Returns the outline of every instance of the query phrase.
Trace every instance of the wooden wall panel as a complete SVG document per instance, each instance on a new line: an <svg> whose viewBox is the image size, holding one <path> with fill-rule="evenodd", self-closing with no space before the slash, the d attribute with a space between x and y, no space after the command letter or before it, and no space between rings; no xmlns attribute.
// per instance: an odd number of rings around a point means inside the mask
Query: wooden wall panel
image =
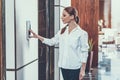
<svg viewBox="0 0 120 80"><path fill-rule="evenodd" d="M94 47L93 48L94 54L93 59L93 63L92 67L97 67L98 63L98 28L97 24L98 26L97 22L98 24L99 14L99 0L71 0L72 4L71 5L76 8L77 8L80 20L80 24L79 24L81 27L82 28L88 32L89 38L90 40L92 38L95 43Z"/></svg>

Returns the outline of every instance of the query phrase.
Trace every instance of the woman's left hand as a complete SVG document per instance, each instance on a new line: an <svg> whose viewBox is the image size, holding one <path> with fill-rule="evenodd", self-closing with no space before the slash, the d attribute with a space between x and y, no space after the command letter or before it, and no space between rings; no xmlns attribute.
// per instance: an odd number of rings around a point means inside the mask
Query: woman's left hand
<svg viewBox="0 0 120 80"><path fill-rule="evenodd" d="M82 80L84 78L85 74L85 70L83 70L81 69L79 76L79 80Z"/></svg>

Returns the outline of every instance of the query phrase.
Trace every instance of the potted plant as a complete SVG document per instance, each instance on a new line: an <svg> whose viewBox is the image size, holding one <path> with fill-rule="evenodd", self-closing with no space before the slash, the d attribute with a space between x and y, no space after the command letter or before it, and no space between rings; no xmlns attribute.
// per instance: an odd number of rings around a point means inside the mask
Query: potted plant
<svg viewBox="0 0 120 80"><path fill-rule="evenodd" d="M91 74L92 67L91 69L92 66L93 56L93 47L95 43L91 37L88 41L89 47L89 53L90 57L89 62L89 74Z"/></svg>
<svg viewBox="0 0 120 80"><path fill-rule="evenodd" d="M92 38L88 40L89 48L89 52L93 51L93 47L95 43Z"/></svg>

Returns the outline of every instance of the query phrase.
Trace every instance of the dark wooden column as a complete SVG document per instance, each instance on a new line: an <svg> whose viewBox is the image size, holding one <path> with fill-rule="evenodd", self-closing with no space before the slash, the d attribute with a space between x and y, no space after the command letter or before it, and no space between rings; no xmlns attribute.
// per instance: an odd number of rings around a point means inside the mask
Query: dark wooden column
<svg viewBox="0 0 120 80"><path fill-rule="evenodd" d="M0 1L0 80L2 79L2 33L1 35L2 31L2 23L1 20L2 22L1 16L2 18L1 14L2 16L1 12L2 14L1 10L2 12L1 7L2 7L1 4L1 0Z"/></svg>
<svg viewBox="0 0 120 80"><path fill-rule="evenodd" d="M53 37L54 33L54 5L53 7L54 3L54 0L38 0L38 34L44 37L49 38ZM43 44L39 41L38 49L39 55L38 53L39 57L39 73L38 77L39 75L39 80L54 80L54 49L53 47L49 47L49 46Z"/></svg>
<svg viewBox="0 0 120 80"><path fill-rule="evenodd" d="M3 66L2 61L2 10L1 9L2 7L1 2L3 1L0 0L0 80L2 79L2 75L3 71L2 73Z"/></svg>
<svg viewBox="0 0 120 80"><path fill-rule="evenodd" d="M75 6L73 7L77 8L80 20L80 24L81 28L82 28L88 32L89 38L90 40L92 38L95 43L93 49L94 53L93 56L94 54L93 58L93 62L92 67L95 67L95 69L98 65L98 26L97 22L98 24L99 14L99 0L71 0L72 6Z"/></svg>
<svg viewBox="0 0 120 80"><path fill-rule="evenodd" d="M5 60L6 62L5 57L5 6L4 8L5 4L5 1L4 0L0 0L0 80L5 80L5 72L6 74L5 67L6 69L5 64Z"/></svg>

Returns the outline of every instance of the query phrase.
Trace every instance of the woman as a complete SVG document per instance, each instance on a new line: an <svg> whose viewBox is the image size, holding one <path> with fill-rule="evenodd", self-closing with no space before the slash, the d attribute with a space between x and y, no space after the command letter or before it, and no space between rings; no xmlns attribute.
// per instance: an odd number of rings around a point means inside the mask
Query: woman
<svg viewBox="0 0 120 80"><path fill-rule="evenodd" d="M30 37L35 38L37 38L42 41L42 43L46 44L50 46L52 46L59 43L59 60L58 65L62 72L62 73L64 80L82 80L85 74L86 63L88 55L88 47L89 49L88 42L88 36L87 32L86 32L80 28L80 26L78 24L79 20L77 12L75 8L71 7L66 7L63 11L62 17L61 18L64 24L68 24L58 32L55 36L56 37L50 38L52 39L45 38L39 35L38 35L31 30L29 31L34 35Z"/></svg>

